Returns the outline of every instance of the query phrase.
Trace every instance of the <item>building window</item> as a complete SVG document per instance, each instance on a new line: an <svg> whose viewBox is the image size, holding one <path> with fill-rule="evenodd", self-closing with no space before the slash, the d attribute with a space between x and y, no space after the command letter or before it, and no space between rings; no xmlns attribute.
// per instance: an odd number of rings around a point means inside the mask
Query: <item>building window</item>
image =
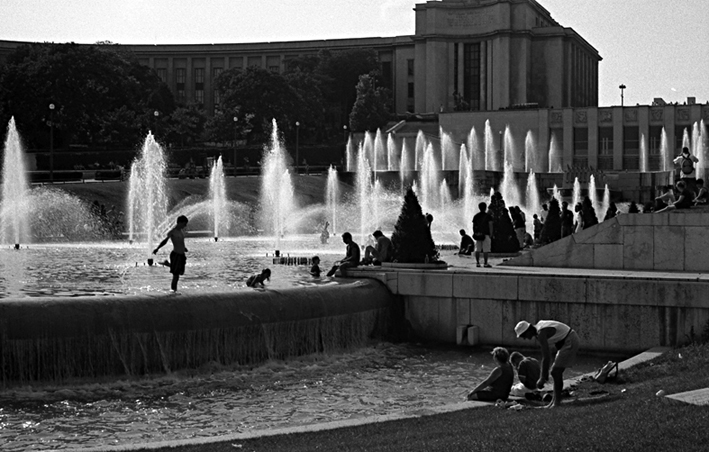
<svg viewBox="0 0 709 452"><path fill-rule="evenodd" d="M195 96L195 102L199 104L204 104L204 90L205 72L205 68L194 68L194 76L195 84L194 82Z"/></svg>
<svg viewBox="0 0 709 452"><path fill-rule="evenodd" d="M627 126L623 128L623 169L628 170L639 170L639 128L636 126Z"/></svg>
<svg viewBox="0 0 709 452"><path fill-rule="evenodd" d="M413 77L414 75L414 60L412 59L407 59L407 74L409 77Z"/></svg>
<svg viewBox="0 0 709 452"><path fill-rule="evenodd" d="M176 100L180 103L184 103L186 98L185 92L186 86L186 68L175 68L175 80Z"/></svg>
<svg viewBox="0 0 709 452"><path fill-rule="evenodd" d="M392 90L392 63L386 61L381 63L381 67L382 83L383 87Z"/></svg>
<svg viewBox="0 0 709 452"><path fill-rule="evenodd" d="M663 170L662 160L661 156L662 146L663 126L649 126L649 142L648 163L650 171L658 171Z"/></svg>
<svg viewBox="0 0 709 452"><path fill-rule="evenodd" d="M472 111L477 111L481 109L480 88L481 75L480 48L480 43L472 43L468 44L464 44L464 83L462 96L464 101L467 102L468 109Z"/></svg>
<svg viewBox="0 0 709 452"><path fill-rule="evenodd" d="M274 73L280 73L280 56L267 56L267 60L266 62L268 70Z"/></svg>
<svg viewBox="0 0 709 452"><path fill-rule="evenodd" d="M588 166L588 128L573 128L574 136L573 161L573 166L579 166L584 167Z"/></svg>
<svg viewBox="0 0 709 452"><path fill-rule="evenodd" d="M248 57L247 67L262 67L262 58L259 56L252 56Z"/></svg>
<svg viewBox="0 0 709 452"><path fill-rule="evenodd" d="M613 170L613 127L598 127L598 169L605 170Z"/></svg>
<svg viewBox="0 0 709 452"><path fill-rule="evenodd" d="M212 85L213 89L214 111L214 115L220 111L221 99L221 94L217 86L216 81L223 71L223 68L219 67L214 67L216 68L212 68Z"/></svg>
<svg viewBox="0 0 709 452"><path fill-rule="evenodd" d="M412 99L414 98L414 82L409 82L407 85L407 98Z"/></svg>
<svg viewBox="0 0 709 452"><path fill-rule="evenodd" d="M167 69L165 68L157 68L156 71L158 76L163 83L167 83Z"/></svg>

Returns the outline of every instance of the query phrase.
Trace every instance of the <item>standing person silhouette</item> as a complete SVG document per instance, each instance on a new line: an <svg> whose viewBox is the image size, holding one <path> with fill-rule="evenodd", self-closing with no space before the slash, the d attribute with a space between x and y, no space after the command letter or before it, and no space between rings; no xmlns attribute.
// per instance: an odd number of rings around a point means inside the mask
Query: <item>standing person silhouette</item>
<svg viewBox="0 0 709 452"><path fill-rule="evenodd" d="M172 240L173 250L170 254L169 266L173 276L171 286L171 291L176 292L180 275L184 274L186 263L186 252L189 252L185 246L185 238L184 229L188 223L188 218L182 215L177 218L175 227L169 231L167 235L153 251L153 254L157 254L159 250L166 244L168 240Z"/></svg>

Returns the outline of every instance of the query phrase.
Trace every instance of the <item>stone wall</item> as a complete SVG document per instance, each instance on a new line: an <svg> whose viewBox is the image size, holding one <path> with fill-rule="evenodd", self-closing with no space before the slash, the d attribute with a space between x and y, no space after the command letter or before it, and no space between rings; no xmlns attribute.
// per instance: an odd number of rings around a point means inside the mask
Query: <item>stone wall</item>
<svg viewBox="0 0 709 452"><path fill-rule="evenodd" d="M643 270L685 272L709 272L709 235L707 231L709 227L709 211L692 209L652 214L624 214L578 233L572 235L508 261L502 265L513 266L574 268Z"/></svg>
<svg viewBox="0 0 709 452"><path fill-rule="evenodd" d="M569 324L579 333L583 350L616 353L635 353L655 346L680 344L700 335L709 320L709 276L628 272L619 271L498 268L487 271L435 271L359 272L384 281L392 292L405 298L406 317L415 333L424 339L456 344L458 326L479 326L479 344L529 348L530 342L516 338L513 330L516 323L523 318L531 322L543 319L555 319Z"/></svg>

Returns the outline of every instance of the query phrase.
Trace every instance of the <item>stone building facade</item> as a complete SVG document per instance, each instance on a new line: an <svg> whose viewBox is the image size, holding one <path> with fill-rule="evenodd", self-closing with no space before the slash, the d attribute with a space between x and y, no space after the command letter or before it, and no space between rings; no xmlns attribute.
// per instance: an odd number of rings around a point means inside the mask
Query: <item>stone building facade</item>
<svg viewBox="0 0 709 452"><path fill-rule="evenodd" d="M124 45L138 55L142 63L155 69L172 91L178 102L203 104L207 112L213 112L220 98L214 87L214 80L223 70L256 66L281 73L287 69L289 58L314 54L324 49L332 50L363 48L374 49L379 55L384 80L392 90L396 114L450 111L462 108L473 111L491 111L517 104L535 103L542 107L581 107L597 105L599 53L574 30L560 26L536 0L441 0L415 4L415 34L410 36L280 42L172 45ZM11 50L24 42L0 41L0 64Z"/></svg>

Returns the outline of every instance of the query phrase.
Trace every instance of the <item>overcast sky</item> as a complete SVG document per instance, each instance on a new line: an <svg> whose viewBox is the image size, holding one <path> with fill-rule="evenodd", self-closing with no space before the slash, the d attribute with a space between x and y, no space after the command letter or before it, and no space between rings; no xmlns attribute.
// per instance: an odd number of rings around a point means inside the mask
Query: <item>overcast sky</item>
<svg viewBox="0 0 709 452"><path fill-rule="evenodd" d="M201 2L177 0L0 0L0 40L92 43L105 40L123 44L225 43L411 35L415 32L413 5L422 1L409 0L205 0ZM648 104L656 97L679 103L694 95L701 104L709 101L709 0L538 0L561 25L575 30L598 50L603 59L600 64L599 105L620 105L620 83L626 84L625 105Z"/></svg>

